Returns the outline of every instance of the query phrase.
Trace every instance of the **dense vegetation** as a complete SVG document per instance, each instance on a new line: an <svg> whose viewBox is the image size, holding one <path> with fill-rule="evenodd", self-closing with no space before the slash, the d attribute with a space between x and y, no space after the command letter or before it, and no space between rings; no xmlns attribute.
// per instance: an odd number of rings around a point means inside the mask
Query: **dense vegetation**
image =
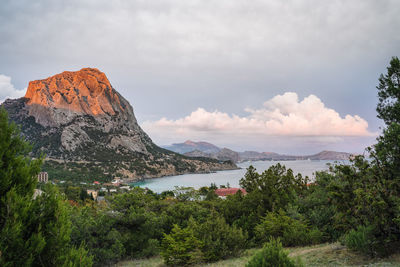
<svg viewBox="0 0 400 267"><path fill-rule="evenodd" d="M30 149L29 145L21 139L18 129L15 124L9 123L6 112L1 108L0 113L0 266L88 266L92 264L92 256L87 256L87 252L82 243L75 246L71 243L71 223L68 210L69 206L55 187L50 185L45 186L41 194L35 194L37 180L36 176L40 169L43 158L31 159L28 155Z"/></svg>
<svg viewBox="0 0 400 267"><path fill-rule="evenodd" d="M199 262L210 262L240 255L241 251L247 248L265 246L249 261L248 266L295 266L301 264L289 258L281 246L300 246L319 243L340 241L349 248L371 256L385 256L397 249L400 242L400 64L399 58L392 58L387 74L380 76L378 89L379 96L378 117L384 120L386 126L376 144L368 149L370 159L357 155L349 165L332 165L329 171L317 172L315 181L311 183L305 178L278 164L259 174L252 166L239 183L249 194L237 193L224 199L219 198L214 194L215 185L195 190L188 188L177 188L174 192L154 193L149 190L135 188L127 193L108 196L106 202L98 203L80 194L78 189L66 188L63 196L53 186L46 186L42 195L33 200L33 191L36 185L32 177L39 171L41 160L30 160L27 156L26 144L20 138L14 125L9 125L4 111L1 112L0 123L0 176L0 265L17 266L21 263L28 265L61 265L69 261L71 266L90 266L92 260L97 265L104 265L124 259L161 255L167 265L188 265ZM74 200L71 206L65 196Z"/></svg>

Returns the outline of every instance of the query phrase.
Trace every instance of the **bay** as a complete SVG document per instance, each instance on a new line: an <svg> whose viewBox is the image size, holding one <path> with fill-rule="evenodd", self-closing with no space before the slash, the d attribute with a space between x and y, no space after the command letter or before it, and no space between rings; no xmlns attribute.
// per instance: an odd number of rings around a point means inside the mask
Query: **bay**
<svg viewBox="0 0 400 267"><path fill-rule="evenodd" d="M239 182L246 172L246 170L250 165L254 166L259 174L271 166L279 163L293 170L294 174L300 173L304 176L308 176L312 180L314 179L314 175L316 171L328 170L329 164L346 163L349 161L318 160L320 161L308 160L296 160L294 161L262 161L244 162L237 164L240 169L201 174L187 174L174 176L170 176L158 178L146 179L143 181L134 183L132 185L144 188L148 188L153 191L159 193L163 191L172 190L177 186L191 187L198 189L203 186L210 186L211 183L215 183L217 186L229 184L232 187L239 187Z"/></svg>

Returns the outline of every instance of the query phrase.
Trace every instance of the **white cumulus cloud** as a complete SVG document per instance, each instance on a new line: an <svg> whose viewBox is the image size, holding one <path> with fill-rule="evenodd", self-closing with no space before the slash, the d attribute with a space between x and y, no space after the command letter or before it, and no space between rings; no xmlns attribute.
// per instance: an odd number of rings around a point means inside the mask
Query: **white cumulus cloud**
<svg viewBox="0 0 400 267"><path fill-rule="evenodd" d="M248 114L247 116L240 116L218 111L208 111L202 108L199 108L183 118L172 120L164 117L157 121L147 121L142 124L143 128L157 141L164 143L168 141L190 139L216 140L229 139L233 142L242 142L245 140L252 139L256 142L260 142L273 136L285 137L305 137L309 138L332 140L332 137L337 137L338 141L342 137L367 137L375 135L369 131L367 121L357 115L345 115L344 117L334 110L325 106L321 99L314 95L309 95L300 101L297 94L292 92L287 92L282 95L278 95L263 103L263 107L257 109L249 108L245 110Z"/></svg>
<svg viewBox="0 0 400 267"><path fill-rule="evenodd" d="M18 98L24 96L26 90L25 89L21 90L17 90L13 85L11 82L11 77L9 77L5 75L0 74L0 103L1 103L8 98Z"/></svg>

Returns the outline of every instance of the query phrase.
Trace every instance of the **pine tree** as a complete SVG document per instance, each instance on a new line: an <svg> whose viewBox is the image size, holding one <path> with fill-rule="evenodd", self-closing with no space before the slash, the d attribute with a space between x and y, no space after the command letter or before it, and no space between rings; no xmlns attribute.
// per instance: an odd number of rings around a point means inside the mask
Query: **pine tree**
<svg viewBox="0 0 400 267"><path fill-rule="evenodd" d="M37 184L37 175L40 170L43 158L33 159L29 157L31 146L24 140L15 124L9 122L6 111L1 108L0 113L0 266L92 266L92 259L87 256L87 251L82 247L77 249L70 246L70 220L66 204L56 188L50 184L45 186L41 195L34 197L34 191Z"/></svg>

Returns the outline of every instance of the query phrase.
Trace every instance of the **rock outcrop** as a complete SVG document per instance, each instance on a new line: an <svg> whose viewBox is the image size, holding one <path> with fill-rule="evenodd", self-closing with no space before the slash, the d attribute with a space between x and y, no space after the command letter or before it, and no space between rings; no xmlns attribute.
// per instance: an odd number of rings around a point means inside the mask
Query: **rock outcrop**
<svg viewBox="0 0 400 267"><path fill-rule="evenodd" d="M73 72L67 71L45 79L30 82L25 97L20 99L6 101L2 104L9 113L10 119L21 125L22 132L34 145L33 151L35 155L45 153L50 161L58 162L48 167L50 169L54 167L68 169L62 174L68 176L68 172L81 172L87 170L87 178L93 174L90 170L97 169L96 174L111 178L116 175L123 176L129 174L130 178L154 177L184 173L213 171L215 170L237 168L234 164L213 160L191 159L174 153L156 146L138 124L131 105L114 89L104 73L95 68L86 68Z"/></svg>

